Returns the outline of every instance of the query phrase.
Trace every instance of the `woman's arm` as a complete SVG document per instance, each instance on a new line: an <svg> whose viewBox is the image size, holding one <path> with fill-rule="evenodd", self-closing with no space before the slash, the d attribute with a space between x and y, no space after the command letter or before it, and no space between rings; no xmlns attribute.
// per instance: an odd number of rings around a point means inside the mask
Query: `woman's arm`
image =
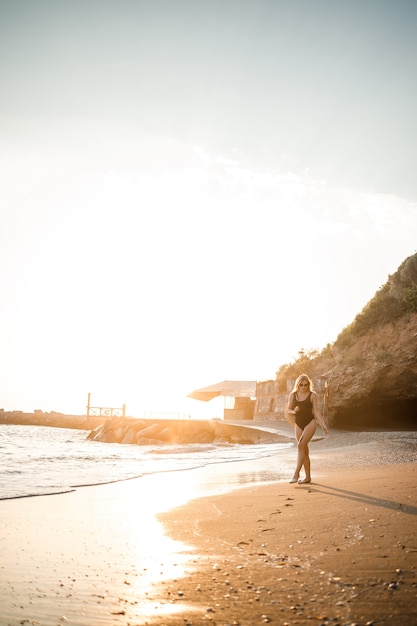
<svg viewBox="0 0 417 626"><path fill-rule="evenodd" d="M289 425L294 426L295 419L295 415L296 415L299 409L299 407L298 406L294 408L293 409L294 403L294 393L292 392L289 396L288 401L285 408L285 414L287 421L291 424Z"/></svg>
<svg viewBox="0 0 417 626"><path fill-rule="evenodd" d="M288 403L287 401L286 409L289 414L296 415L297 411L298 413L299 408L298 406L294 408L294 392L291 392L289 396Z"/></svg>
<svg viewBox="0 0 417 626"><path fill-rule="evenodd" d="M311 396L313 409L313 414L315 418L319 424L324 434L328 434L328 429L326 424L324 420L318 407L317 396L315 392L313 392Z"/></svg>

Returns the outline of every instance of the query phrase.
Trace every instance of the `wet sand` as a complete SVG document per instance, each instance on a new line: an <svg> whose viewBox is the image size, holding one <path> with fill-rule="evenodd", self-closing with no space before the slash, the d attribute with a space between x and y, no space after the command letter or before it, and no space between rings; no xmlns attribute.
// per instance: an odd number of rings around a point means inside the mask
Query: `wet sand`
<svg viewBox="0 0 417 626"><path fill-rule="evenodd" d="M279 457L279 463L289 463L285 482L273 482L273 457L240 468L234 463L97 487L84 488L68 494L0 502L0 626L23 624L123 625L158 624L162 626L212 624L225 625L280 624L417 624L417 492L417 454L415 440L403 433L334 433L311 444L313 482L309 485L288 484L295 458L294 448ZM262 480L266 482L242 487L247 481ZM219 490L220 477L225 476L225 487Z"/></svg>

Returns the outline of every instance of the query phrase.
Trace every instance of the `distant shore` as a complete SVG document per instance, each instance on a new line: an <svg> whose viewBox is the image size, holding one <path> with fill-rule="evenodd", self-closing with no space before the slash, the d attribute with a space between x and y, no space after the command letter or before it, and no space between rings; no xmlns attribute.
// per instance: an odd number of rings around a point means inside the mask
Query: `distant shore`
<svg viewBox="0 0 417 626"><path fill-rule="evenodd" d="M216 491L213 480L220 480L227 470L238 470L233 463L159 475L104 486L83 488L68 494L0 502L0 591L2 599L0 618L2 626L36 622L45 626L62 623L80 626L157 624L166 626L274 623L279 624L400 624L417 622L417 553L415 527L417 512L417 454L415 433L332 433L324 439L319 431L311 447L313 482L309 485L291 485L286 481L251 484L252 476L262 483L263 459L243 466L238 478L239 488L229 492ZM294 447L285 452L289 476L295 460ZM284 423L283 428L290 438L291 432Z"/></svg>
<svg viewBox="0 0 417 626"><path fill-rule="evenodd" d="M15 411L8 411L0 410L0 424L27 425L47 426L51 427L66 428L85 430L91 430L102 424L105 419L103 416L85 415L70 415L54 412L47 413L42 411L31 412Z"/></svg>

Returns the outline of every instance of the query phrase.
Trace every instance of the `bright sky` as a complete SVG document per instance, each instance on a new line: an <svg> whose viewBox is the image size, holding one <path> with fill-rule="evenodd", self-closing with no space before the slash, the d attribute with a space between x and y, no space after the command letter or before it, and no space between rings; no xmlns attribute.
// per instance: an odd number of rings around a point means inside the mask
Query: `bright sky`
<svg viewBox="0 0 417 626"><path fill-rule="evenodd" d="M185 398L192 390L226 380L261 380L273 378L279 366L296 358L300 349L320 349L334 340L417 245L417 64L417 3L413 0L203 0L0 0L0 282L3 299L0 309L0 408L84 413L89 391L94 405L119 407L125 402L129 414L139 416L145 411L180 411L197 416L216 413L213 405Z"/></svg>

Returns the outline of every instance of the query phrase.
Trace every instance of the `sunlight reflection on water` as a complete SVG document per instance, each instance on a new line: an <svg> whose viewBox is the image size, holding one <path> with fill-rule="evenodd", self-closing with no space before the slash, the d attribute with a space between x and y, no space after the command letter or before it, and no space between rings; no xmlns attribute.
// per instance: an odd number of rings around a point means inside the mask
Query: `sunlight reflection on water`
<svg viewBox="0 0 417 626"><path fill-rule="evenodd" d="M226 492L252 483L269 482L288 478L290 470L280 456L276 455L268 458L207 466L186 471L149 475L138 480L116 485L116 490L123 499L134 500L130 505L131 519L124 522L123 535L132 537L128 542L136 545L131 556L147 571L137 578L129 590L129 597L135 598L136 605L132 609L132 617L138 618L153 615L166 615L182 610L177 603L162 604L152 600L152 589L159 588L167 581L176 579L179 585L187 570L193 569L192 559L196 557L191 547L167 537L164 533L164 528L157 519L158 513L178 507L193 499Z"/></svg>
<svg viewBox="0 0 417 626"><path fill-rule="evenodd" d="M207 457L210 461L216 453L217 462L204 464L204 459L196 459L198 467L187 454L188 469L184 467L184 455L171 461L178 469L143 475L139 478L93 487L80 487L74 492L61 495L1 501L2 512L1 523L5 543L2 558L7 577L0 576L0 592L3 617L16 624L18 606L18 618L37 621L45 626L55 626L63 615L73 626L125 624L129 623L142 624L153 615L168 615L181 610L180 597L175 602L151 600L158 596L164 583L174 580L180 582L195 565L193 560L198 558L191 547L169 537L157 517L159 513L176 508L195 498L223 493L253 483L283 480L290 476L294 452L290 443L287 448L271 446L260 459L259 447L210 451ZM76 450L85 448L84 440L75 441ZM233 454L245 454L246 460L233 460ZM103 465L108 461L100 457L94 461ZM108 460L112 448L104 449ZM24 546L27 553L17 550L17 546ZM30 444L25 436L24 445Z"/></svg>

